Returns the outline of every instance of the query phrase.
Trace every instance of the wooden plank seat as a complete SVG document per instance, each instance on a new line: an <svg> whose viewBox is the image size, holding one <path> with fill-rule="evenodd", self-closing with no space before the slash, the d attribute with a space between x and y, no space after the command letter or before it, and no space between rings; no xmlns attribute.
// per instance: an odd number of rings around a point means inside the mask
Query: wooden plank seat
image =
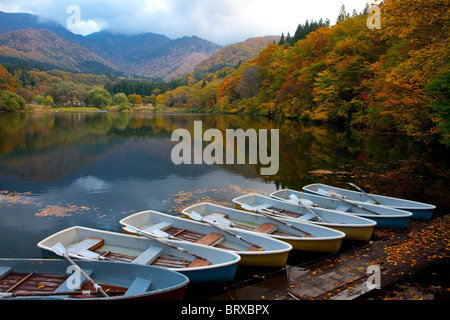
<svg viewBox="0 0 450 320"><path fill-rule="evenodd" d="M195 243L209 246L213 246L217 244L218 244L218 242L222 241L224 237L222 234L213 233L209 233L200 239L196 241L195 242Z"/></svg>
<svg viewBox="0 0 450 320"><path fill-rule="evenodd" d="M261 225L254 229L254 231L267 234L271 234L275 232L278 228L278 226L274 224L268 223L268 222Z"/></svg>
<svg viewBox="0 0 450 320"><path fill-rule="evenodd" d="M188 266L188 268L200 267L207 266L211 265L211 262L206 260L195 258Z"/></svg>

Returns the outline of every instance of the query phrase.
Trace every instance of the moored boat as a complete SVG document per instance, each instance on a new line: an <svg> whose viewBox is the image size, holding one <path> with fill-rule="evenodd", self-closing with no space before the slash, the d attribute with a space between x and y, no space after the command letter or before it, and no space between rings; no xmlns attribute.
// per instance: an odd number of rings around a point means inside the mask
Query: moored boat
<svg viewBox="0 0 450 320"><path fill-rule="evenodd" d="M302 221L338 230L345 233L347 239L366 241L370 239L377 223L371 220L343 213L337 211L318 208L311 208L278 200L257 194L249 194L238 197L233 200L237 209L258 212L263 211L287 219L291 219L297 221Z"/></svg>
<svg viewBox="0 0 450 320"><path fill-rule="evenodd" d="M157 267L110 262L84 261L75 262L86 274L92 280L105 292L105 296L98 294L99 289L91 284L81 273L73 272L68 261L63 260L33 259L0 259L0 299L41 300L53 299L58 300L182 300L189 280L186 276L170 270Z"/></svg>
<svg viewBox="0 0 450 320"><path fill-rule="evenodd" d="M345 212L345 213L352 214L375 221L377 223L376 228L406 229L408 227L412 213L401 210L391 208L367 203L350 204L341 200L317 195L289 189L284 189L271 193L271 198L296 204L300 201L306 205Z"/></svg>
<svg viewBox="0 0 450 320"><path fill-rule="evenodd" d="M299 221L287 221L268 215L256 214L249 212L226 207L210 203L200 203L187 208L182 211L185 214L190 215L197 213L212 222L228 228L233 231L241 229L262 233L279 240L284 241L292 245L293 250L315 252L338 252L341 246L345 234L339 231L316 225Z"/></svg>
<svg viewBox="0 0 450 320"><path fill-rule="evenodd" d="M140 234L153 236L157 234L163 236L163 235L173 239L185 242L192 242L206 246L211 246L222 249L231 251L239 254L241 258L240 265L247 266L281 267L285 265L290 251L292 250L292 246L287 243L261 235L243 230L236 230L234 233L242 239L239 239L220 229L213 226L171 215L166 214L152 210L148 210L131 215L121 220L120 223L125 233L134 234Z"/></svg>
<svg viewBox="0 0 450 320"><path fill-rule="evenodd" d="M76 226L66 229L56 233L39 242L38 246L45 258L53 258L57 257L52 248L59 242L66 248L69 256L76 259L91 260L117 261L141 265L150 265L169 269L183 274L189 278L191 283L226 282L233 281L240 256L234 253L190 243L181 245L177 242L170 240L158 241L153 239ZM179 247L188 252L180 252Z"/></svg>
<svg viewBox="0 0 450 320"><path fill-rule="evenodd" d="M406 211L412 213L412 218L420 220L430 220L436 208L436 206L415 201L380 195L372 194L359 191L356 191L339 188L323 184L315 183L317 184L311 184L303 187L304 192L323 196L332 197L342 197L346 200L353 201L351 202L365 203L381 205L392 208Z"/></svg>

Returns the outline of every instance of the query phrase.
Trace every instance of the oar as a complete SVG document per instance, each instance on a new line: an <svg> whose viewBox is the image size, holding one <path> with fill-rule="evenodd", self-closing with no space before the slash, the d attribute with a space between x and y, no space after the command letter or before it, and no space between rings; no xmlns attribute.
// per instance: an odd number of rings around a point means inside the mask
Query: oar
<svg viewBox="0 0 450 320"><path fill-rule="evenodd" d="M87 259L102 260L112 261L116 261L116 260L109 258L103 256L97 253L86 249L81 249L78 254L79 256L87 258Z"/></svg>
<svg viewBox="0 0 450 320"><path fill-rule="evenodd" d="M215 217L215 222L219 224L220 225L228 227L237 228L244 230L252 230L252 228L248 227L248 228L240 226L240 225L234 223L228 219L221 217L217 217L216 219Z"/></svg>
<svg viewBox="0 0 450 320"><path fill-rule="evenodd" d="M296 197L296 200L300 205L306 209L312 214L321 222L326 222L313 211L302 201L304 199L299 199L297 196L293 195L290 196L291 199L295 199ZM315 203L310 202L313 204Z"/></svg>
<svg viewBox="0 0 450 320"><path fill-rule="evenodd" d="M247 204L243 204L242 207L243 208L246 210L257 212L258 212L267 217L273 220L286 225L291 228L295 229L305 234L305 235L309 235L312 236L310 233L303 230L284 221L276 218L269 214L264 212L264 211L253 207Z"/></svg>
<svg viewBox="0 0 450 320"><path fill-rule="evenodd" d="M108 296L99 285L92 280L74 261L70 258L65 248L61 243L57 243L56 245L52 247L52 250L58 255L63 257L77 269L88 281L92 283L94 287L102 296L107 297L109 297Z"/></svg>
<svg viewBox="0 0 450 320"><path fill-rule="evenodd" d="M319 205L310 200L301 198L298 198L296 195L292 194L288 197L292 200L296 202L300 202L305 205L308 206L321 208L326 209L330 209L330 207L327 207Z"/></svg>
<svg viewBox="0 0 450 320"><path fill-rule="evenodd" d="M81 290L83 291L52 292L47 292L43 291L37 292L18 292L4 293L0 293L0 298L5 298L26 297L38 297L63 296L75 296L79 295L88 296L95 296L101 294L97 292L89 290ZM111 295L115 295L124 294L126 293L123 291L109 291L110 296Z"/></svg>
<svg viewBox="0 0 450 320"><path fill-rule="evenodd" d="M196 221L208 223L210 225L219 230L229 234L233 236L242 241L246 242L251 245L257 248L262 249L262 247L256 244L255 244L248 240L228 230L224 229L213 223L205 219L199 214L194 211L190 213L184 213L192 219Z"/></svg>
<svg viewBox="0 0 450 320"><path fill-rule="evenodd" d="M201 260L203 260L208 261L208 260L181 247L176 246L166 242L160 239L160 237L170 238L169 237L169 235L161 230L153 230L152 233L147 234L147 233L136 227L134 227L129 225L127 226L135 230L137 234L156 241L169 246L181 252L186 253L195 257Z"/></svg>
<svg viewBox="0 0 450 320"><path fill-rule="evenodd" d="M352 183L347 183L351 186L355 188L361 192L365 195L371 200L375 202L376 204L381 205L381 203L380 203L372 197L359 187L356 185Z"/></svg>
<svg viewBox="0 0 450 320"><path fill-rule="evenodd" d="M335 192L328 191L331 196L332 197L338 200L347 204L358 208L362 210L364 210L376 215L381 215L378 213L363 207L362 206L357 204L350 201L345 200L341 195L334 193Z"/></svg>

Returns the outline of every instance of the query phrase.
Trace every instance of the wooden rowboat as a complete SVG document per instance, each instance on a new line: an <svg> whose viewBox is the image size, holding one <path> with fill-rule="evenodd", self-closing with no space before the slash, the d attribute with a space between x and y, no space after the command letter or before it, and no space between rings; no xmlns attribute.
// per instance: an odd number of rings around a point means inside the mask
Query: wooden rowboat
<svg viewBox="0 0 450 320"><path fill-rule="evenodd" d="M312 206L323 207L327 209L342 211L347 213L352 214L375 221L377 224L376 228L382 228L405 229L408 227L412 213L400 210L378 205L364 203L360 203L353 205L343 201L336 199L298 191L289 189L273 192L270 196L273 198L281 201L285 201L296 204L300 201L307 200L304 203L311 206L308 202L312 202Z"/></svg>
<svg viewBox="0 0 450 320"><path fill-rule="evenodd" d="M234 253L190 243L181 245L177 242L170 240L159 241L152 239L112 232L80 227L72 227L52 235L38 243L44 258L56 258L57 256L52 249L55 244L60 243L66 248L69 256L76 259L117 261L142 265L150 265L169 269L183 274L190 279L190 283L223 282L233 281L240 256ZM190 253L180 251L175 247L181 247Z"/></svg>
<svg viewBox="0 0 450 320"><path fill-rule="evenodd" d="M198 213L206 219L223 226L229 222L227 227L234 231L242 228L249 231L262 233L279 240L284 241L292 245L293 250L315 252L338 252L341 246L342 240L345 236L343 232L304 222L298 221L291 221L285 222L284 220L267 216L260 214L254 214L249 212L226 207L209 203L199 203L183 210L183 213L190 214L194 212Z"/></svg>
<svg viewBox="0 0 450 320"><path fill-rule="evenodd" d="M182 300L189 280L186 276L170 270L157 267L136 265L121 263L89 261L77 261L76 264L106 292L107 297L99 295L93 287L82 274L73 271L70 264L65 260L31 259L0 259L0 300L20 299L29 300L46 300L50 299L61 300Z"/></svg>
<svg viewBox="0 0 450 320"><path fill-rule="evenodd" d="M373 194L369 194L362 192L354 191L321 184L311 184L303 187L304 192L324 196L331 197L330 191L331 192L344 197L345 199L360 203L367 203L376 204L370 197L384 206L400 210L403 210L412 213L412 218L415 219L429 221L432 217L433 213L436 208L434 205L408 200L397 198Z"/></svg>
<svg viewBox="0 0 450 320"><path fill-rule="evenodd" d="M185 242L192 242L206 246L211 246L222 249L231 251L239 254L241 258L240 265L247 266L280 267L285 266L289 253L293 247L287 243L261 235L243 230L235 231L236 234L242 238L255 244L256 246L250 244L231 235L226 232L215 227L198 222L150 210L131 215L121 220L124 233L154 235L155 231L160 234L162 232L177 240Z"/></svg>
<svg viewBox="0 0 450 320"><path fill-rule="evenodd" d="M257 194L250 194L235 198L233 201L237 209L258 212L264 211L269 212L277 216L297 221L303 221L345 232L347 239L366 241L370 239L373 233L376 222L368 219L347 214L332 210L317 208L310 208L278 200Z"/></svg>

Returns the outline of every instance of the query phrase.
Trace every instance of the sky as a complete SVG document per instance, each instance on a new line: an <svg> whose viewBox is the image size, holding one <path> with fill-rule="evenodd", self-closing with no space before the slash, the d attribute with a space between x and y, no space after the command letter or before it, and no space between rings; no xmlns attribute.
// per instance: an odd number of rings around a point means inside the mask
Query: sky
<svg viewBox="0 0 450 320"><path fill-rule="evenodd" d="M187 36L197 36L221 45L226 45L243 41L251 37L256 37L268 35L294 34L299 24L303 24L308 20L330 19L332 25L336 22L341 6L345 5L347 12L351 13L355 8L357 12L362 12L366 4L374 2L369 0L191 0L34 0L0 0L0 11L7 12L24 12L38 15L43 19L56 21L74 33L86 35L98 31L105 30L130 34L148 32L166 35L172 39Z"/></svg>

